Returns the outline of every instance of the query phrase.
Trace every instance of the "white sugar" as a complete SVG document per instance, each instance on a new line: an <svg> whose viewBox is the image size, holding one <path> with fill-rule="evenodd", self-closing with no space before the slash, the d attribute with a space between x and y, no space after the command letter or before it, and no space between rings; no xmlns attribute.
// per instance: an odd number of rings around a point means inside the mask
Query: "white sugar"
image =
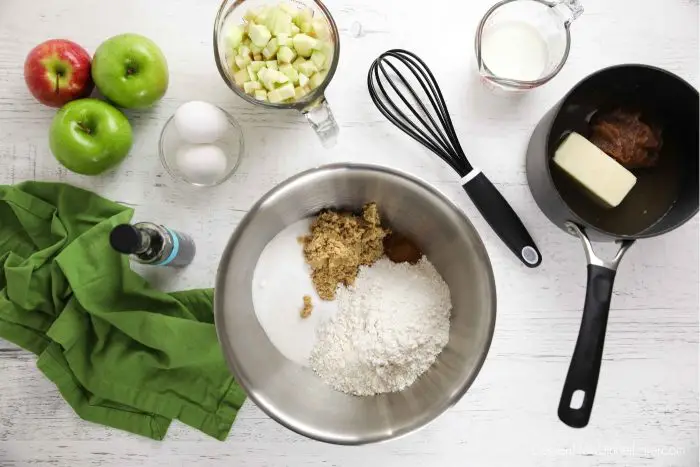
<svg viewBox="0 0 700 467"><path fill-rule="evenodd" d="M259 258L253 276L252 293L254 309L259 322L273 345L287 358L303 366L309 366L309 357L315 341L316 326L333 316L337 307L337 302L322 301L315 292L310 276L311 272L303 257L303 250L297 239L308 234L311 219L304 219L285 228L268 243ZM306 318L301 318L300 314L303 304L303 295L312 296L313 312Z"/></svg>

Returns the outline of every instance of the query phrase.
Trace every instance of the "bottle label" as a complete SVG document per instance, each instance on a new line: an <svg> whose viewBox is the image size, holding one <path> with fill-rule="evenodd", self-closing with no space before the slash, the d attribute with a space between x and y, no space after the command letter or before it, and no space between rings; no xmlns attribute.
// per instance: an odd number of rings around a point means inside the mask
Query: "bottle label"
<svg viewBox="0 0 700 467"><path fill-rule="evenodd" d="M167 258L157 265L160 266L166 266L168 265L177 267L186 266L193 260L195 253L195 247L192 238L182 233L164 227L170 236L172 243L172 249Z"/></svg>
<svg viewBox="0 0 700 467"><path fill-rule="evenodd" d="M171 237L173 246L170 255L162 262L158 264L161 266L165 266L169 264L178 256L180 249L180 239L177 233L170 229L166 227L165 229L167 230Z"/></svg>

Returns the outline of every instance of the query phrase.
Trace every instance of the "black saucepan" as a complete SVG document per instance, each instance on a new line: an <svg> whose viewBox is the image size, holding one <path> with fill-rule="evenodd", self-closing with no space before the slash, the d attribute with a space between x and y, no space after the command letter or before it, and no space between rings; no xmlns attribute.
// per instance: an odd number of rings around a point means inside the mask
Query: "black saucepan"
<svg viewBox="0 0 700 467"><path fill-rule="evenodd" d="M546 216L559 227L580 238L584 246L588 263L587 288L581 326L558 409L559 418L569 426L581 428L588 424L597 387L614 279L619 261L635 240L659 235L678 227L698 213L699 133L699 92L677 76L657 68L640 65L622 65L601 70L581 81L552 109L539 122L530 140L526 163L529 186L537 203ZM638 182L620 205L612 209L605 209L597 204L572 180L551 162L555 152L562 139L574 130L587 138L591 133L591 122L603 113L610 113L619 108L640 115L642 120L661 129L662 141L657 167L632 170ZM597 257L591 246L591 240L620 242L621 248L613 260L607 260Z"/></svg>

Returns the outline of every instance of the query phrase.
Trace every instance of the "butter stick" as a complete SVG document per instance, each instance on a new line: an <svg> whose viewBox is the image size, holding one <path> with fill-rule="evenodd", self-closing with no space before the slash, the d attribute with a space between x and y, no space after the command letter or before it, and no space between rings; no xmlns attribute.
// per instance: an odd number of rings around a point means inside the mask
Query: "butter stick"
<svg viewBox="0 0 700 467"><path fill-rule="evenodd" d="M580 184L591 196L601 204L609 208L614 208L620 204L636 183L637 179L632 173L585 138L579 134L574 132L569 135L560 145L555 152L554 163Z"/></svg>

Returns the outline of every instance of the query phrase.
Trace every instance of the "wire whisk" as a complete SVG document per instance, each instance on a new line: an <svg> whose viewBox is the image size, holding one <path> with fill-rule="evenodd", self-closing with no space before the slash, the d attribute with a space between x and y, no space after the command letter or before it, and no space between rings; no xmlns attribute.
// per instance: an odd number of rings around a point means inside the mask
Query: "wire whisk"
<svg viewBox="0 0 700 467"><path fill-rule="evenodd" d="M397 127L437 155L461 177L462 186L484 218L501 239L526 266L535 267L541 263L541 255L530 235L520 219L502 195L481 171L470 164L457 136L441 90L433 74L424 62L416 55L403 49L392 49L380 55L371 65L368 74L368 87L371 98L382 114Z"/></svg>

